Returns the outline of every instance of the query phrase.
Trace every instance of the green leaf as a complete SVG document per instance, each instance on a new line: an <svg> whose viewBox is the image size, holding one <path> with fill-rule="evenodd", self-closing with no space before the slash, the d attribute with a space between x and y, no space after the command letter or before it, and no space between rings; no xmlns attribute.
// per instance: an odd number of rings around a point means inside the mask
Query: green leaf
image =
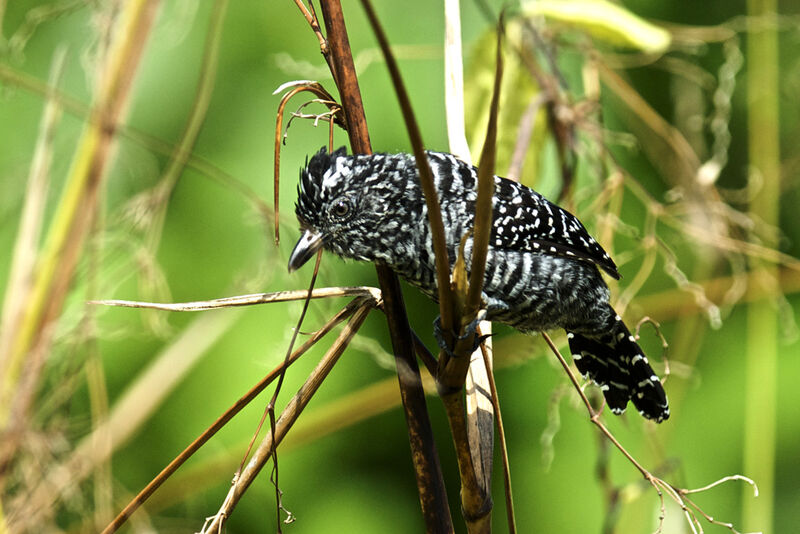
<svg viewBox="0 0 800 534"><path fill-rule="evenodd" d="M536 106L535 101L540 93L540 89L512 46L522 46L522 34L520 21L507 22L504 49L504 73L502 79L497 131L495 172L499 175L509 177L509 171L514 155L514 151L526 116L534 122L526 148L520 181L530 186L535 185L539 176L540 160L548 133L544 105ZM466 134L474 161L478 161L484 144L495 75L496 30L492 29L480 37L472 49L465 72L465 104Z"/></svg>
<svg viewBox="0 0 800 534"><path fill-rule="evenodd" d="M550 1L530 1L525 4L524 11L526 16L541 15L550 20L564 23L584 30L594 38L616 46L634 49L649 53L664 53L671 43L671 35L667 30L650 23L623 7L605 0L552 0Z"/></svg>

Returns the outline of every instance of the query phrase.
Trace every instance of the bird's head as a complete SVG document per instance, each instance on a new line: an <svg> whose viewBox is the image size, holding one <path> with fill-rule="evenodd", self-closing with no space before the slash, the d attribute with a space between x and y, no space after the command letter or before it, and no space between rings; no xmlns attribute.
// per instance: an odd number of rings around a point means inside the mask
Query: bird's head
<svg viewBox="0 0 800 534"><path fill-rule="evenodd" d="M290 256L288 268L290 272L296 270L312 257L322 247L341 256L361 260L372 261L376 260L376 249L396 224L388 219L397 212L398 203L404 195L405 170L409 165L407 158L383 155L361 156L348 156L344 147L329 154L324 147L316 153L301 171L295 210L303 233ZM410 163L410 168L414 168L413 158Z"/></svg>

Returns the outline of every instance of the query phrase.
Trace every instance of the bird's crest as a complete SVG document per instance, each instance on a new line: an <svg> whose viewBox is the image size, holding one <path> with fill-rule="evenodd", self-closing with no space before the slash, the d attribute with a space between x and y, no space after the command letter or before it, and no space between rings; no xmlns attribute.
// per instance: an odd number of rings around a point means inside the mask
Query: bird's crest
<svg viewBox="0 0 800 534"><path fill-rule="evenodd" d="M295 210L300 220L309 223L316 220L318 216L322 213L325 202L329 197L330 191L326 191L331 185L337 174L337 161L346 156L346 148L343 146L330 154L324 146L309 160L307 159L304 167L300 172L300 179L298 187L298 198Z"/></svg>

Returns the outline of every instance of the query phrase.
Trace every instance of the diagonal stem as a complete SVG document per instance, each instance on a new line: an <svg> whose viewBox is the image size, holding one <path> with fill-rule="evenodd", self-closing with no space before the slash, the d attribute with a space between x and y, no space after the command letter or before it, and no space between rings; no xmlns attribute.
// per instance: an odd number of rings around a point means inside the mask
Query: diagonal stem
<svg viewBox="0 0 800 534"><path fill-rule="evenodd" d="M364 305L356 311L337 339L287 405L276 422L273 429L265 437L242 472L236 478L222 507L209 524L204 527L203 532L218 532L225 521L266 463L272 457L277 445L281 442L325 379L363 323L372 307Z"/></svg>
<svg viewBox="0 0 800 534"><path fill-rule="evenodd" d="M173 473L261 392L278 377L280 373L303 355L317 342L341 322L352 315L355 311L369 304L363 296L352 301L317 331L300 347L292 353L289 359L271 371L221 415L218 419L163 469L117 516L103 531L103 534L111 534L117 531L127 520Z"/></svg>
<svg viewBox="0 0 800 534"><path fill-rule="evenodd" d="M450 336L454 326L453 309L453 296L450 287L450 264L442 216L431 168L424 150L424 145L421 133L413 112L408 94L400 74L399 68L390 47L388 40L369 0L362 0L362 4L381 48L400 105L415 158L419 179L427 209L428 219L434 253L436 275L442 330L445 336Z"/></svg>

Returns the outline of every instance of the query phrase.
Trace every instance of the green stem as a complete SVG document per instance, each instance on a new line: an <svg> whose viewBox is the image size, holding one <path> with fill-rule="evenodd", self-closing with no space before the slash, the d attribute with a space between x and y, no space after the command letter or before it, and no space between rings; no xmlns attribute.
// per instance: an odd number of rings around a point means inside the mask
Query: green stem
<svg viewBox="0 0 800 534"><path fill-rule="evenodd" d="M759 499L753 499L750 487L743 494L743 524L747 530L773 531L774 483L776 427L776 396L778 341L778 322L777 311L770 297L779 291L775 266L761 264L763 275L756 278L753 289L768 288L766 297L749 305L747 314L748 326L746 347L744 433L743 472L757 481L760 491ZM747 68L749 155L751 172L760 174L763 187L753 199L750 208L752 217L770 226L777 226L780 202L780 171L778 93L778 47L776 31L771 28L751 28L747 40ZM751 20L777 13L777 2L773 0L747 0L747 13ZM774 247L778 244L766 242L765 245Z"/></svg>

